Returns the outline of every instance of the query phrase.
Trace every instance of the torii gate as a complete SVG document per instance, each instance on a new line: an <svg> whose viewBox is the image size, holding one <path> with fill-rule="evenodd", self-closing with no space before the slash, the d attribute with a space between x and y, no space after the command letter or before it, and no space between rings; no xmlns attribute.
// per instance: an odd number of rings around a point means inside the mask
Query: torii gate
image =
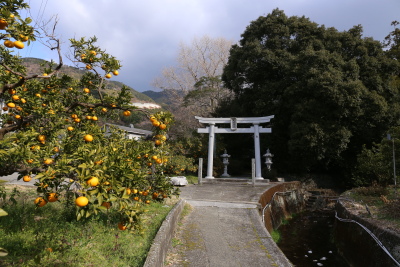
<svg viewBox="0 0 400 267"><path fill-rule="evenodd" d="M208 161L207 168L207 174L205 178L213 179L213 160L214 152L213 154L215 135L217 133L254 133L255 160L255 179L263 179L261 172L260 140L259 135L261 133L271 133L271 128L264 128L258 124L269 122L274 118L274 115L265 117L225 118L206 118L195 116L196 119L201 123L209 124L209 126L205 128L198 128L198 133L209 133ZM250 123L254 125L249 128L237 128L237 123ZM219 128L214 124L218 124L225 123L225 124L230 123L231 128Z"/></svg>

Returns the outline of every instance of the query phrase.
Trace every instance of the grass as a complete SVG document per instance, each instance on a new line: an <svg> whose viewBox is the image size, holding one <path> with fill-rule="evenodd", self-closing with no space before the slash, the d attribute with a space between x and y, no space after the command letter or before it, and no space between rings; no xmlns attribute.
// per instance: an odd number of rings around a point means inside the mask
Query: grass
<svg viewBox="0 0 400 267"><path fill-rule="evenodd" d="M189 176L185 176L189 184L198 184L198 177L193 175L187 175Z"/></svg>
<svg viewBox="0 0 400 267"><path fill-rule="evenodd" d="M354 189L347 193L347 195L357 202L363 205L367 205L372 213L373 217L383 221L387 221L393 223L400 229L400 189L398 188L395 189L393 186L387 187L371 186L373 187L362 187Z"/></svg>
<svg viewBox="0 0 400 267"><path fill-rule="evenodd" d="M0 266L143 266L149 249L156 234L164 219L175 203L171 201L168 205L161 203L154 203L148 206L143 219L143 232L139 234L138 232L120 231L117 227L118 219L111 213L102 215L96 219L89 219L85 221L75 221L74 216L75 208L67 209L60 202L50 203L41 208L36 208L32 202L36 194L33 189L26 189L15 196L16 204L8 201L4 202L0 197L0 206L8 212L8 216L0 217L0 247L8 250L8 255L0 258ZM12 191L8 187L8 197Z"/></svg>
<svg viewBox="0 0 400 267"><path fill-rule="evenodd" d="M279 243L280 239L281 239L281 235L279 231L278 230L274 230L270 233L272 238L275 243Z"/></svg>

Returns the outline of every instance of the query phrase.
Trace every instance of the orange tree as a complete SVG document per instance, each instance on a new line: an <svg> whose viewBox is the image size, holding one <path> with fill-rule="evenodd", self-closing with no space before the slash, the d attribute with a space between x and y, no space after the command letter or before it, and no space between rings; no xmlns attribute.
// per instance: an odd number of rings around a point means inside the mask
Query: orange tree
<svg viewBox="0 0 400 267"><path fill-rule="evenodd" d="M128 116L133 112L143 111L128 105L131 98L130 90L124 86L116 95L105 94L105 80L119 73L121 66L119 61L96 45L97 38L70 39L73 55L73 59L79 67L88 71L78 80L59 73L63 63L59 40L52 34L46 34L52 44L51 49L58 51L58 64L52 62L44 66L41 73L27 75L19 57L13 54L14 48L21 49L35 39L38 29L29 26L30 18L22 19L17 10L29 7L21 0L7 0L0 3L0 37L4 43L0 47L1 56L0 75L0 104L2 103L2 113L0 119L0 176L11 174L15 172L19 173L19 178L28 181L32 178L36 179L38 197L34 200L37 206L42 207L52 202L59 201L76 205L76 219L86 218L114 208L119 214L121 220L118 226L121 230L137 228L140 224L140 215L144 210L143 206L153 201L160 201L176 192L164 175L166 164L171 155L165 144L167 133L173 121L172 114L161 112L148 117L154 125L154 138L148 141L127 139L124 132L116 128L101 126L98 122L100 117L109 118L122 114Z"/></svg>

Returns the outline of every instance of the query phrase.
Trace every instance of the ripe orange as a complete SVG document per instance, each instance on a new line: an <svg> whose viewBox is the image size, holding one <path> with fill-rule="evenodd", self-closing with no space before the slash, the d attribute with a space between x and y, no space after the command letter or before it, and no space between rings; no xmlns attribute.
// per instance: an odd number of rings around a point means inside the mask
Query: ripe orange
<svg viewBox="0 0 400 267"><path fill-rule="evenodd" d="M98 119L98 117L96 116L92 116L92 120L95 121L99 120Z"/></svg>
<svg viewBox="0 0 400 267"><path fill-rule="evenodd" d="M86 54L81 54L80 58L81 56L81 59L85 59L86 58Z"/></svg>
<svg viewBox="0 0 400 267"><path fill-rule="evenodd" d="M0 19L0 29L3 30L8 26L8 24L6 20L4 19Z"/></svg>
<svg viewBox="0 0 400 267"><path fill-rule="evenodd" d="M123 115L126 116L130 116L131 114L132 113L128 110L127 110L123 112Z"/></svg>
<svg viewBox="0 0 400 267"><path fill-rule="evenodd" d="M21 116L19 115L15 115L16 120L17 119L21 119Z"/></svg>
<svg viewBox="0 0 400 267"><path fill-rule="evenodd" d="M93 50L92 49L89 53L92 55L96 56L97 54L97 52Z"/></svg>
<svg viewBox="0 0 400 267"><path fill-rule="evenodd" d="M159 158L155 155L153 156L152 157L153 160L157 160Z"/></svg>
<svg viewBox="0 0 400 267"><path fill-rule="evenodd" d="M74 129L74 127L70 126L68 127L67 128L68 131L73 131Z"/></svg>
<svg viewBox="0 0 400 267"><path fill-rule="evenodd" d="M159 164L162 164L163 162L164 161L160 158L159 158L155 161Z"/></svg>
<svg viewBox="0 0 400 267"><path fill-rule="evenodd" d="M161 143L161 140L157 140L159 139L155 140L155 144L157 145L161 145L162 141Z"/></svg>
<svg viewBox="0 0 400 267"><path fill-rule="evenodd" d="M74 118L78 118L78 115L77 114L73 114L72 113L71 118L76 119Z"/></svg>
<svg viewBox="0 0 400 267"><path fill-rule="evenodd" d="M77 123L81 122L81 119L80 118L76 118L75 117L74 122Z"/></svg>
<svg viewBox="0 0 400 267"><path fill-rule="evenodd" d="M116 76L120 75L118 74L120 73L116 70L112 72L114 73L113 74Z"/></svg>
<svg viewBox="0 0 400 267"><path fill-rule="evenodd" d="M84 140L87 142L92 142L93 140L93 136L89 134L88 134L84 136Z"/></svg>
<svg viewBox="0 0 400 267"><path fill-rule="evenodd" d="M80 207L84 207L84 206L88 205L89 201L87 197L83 196L78 197L75 201L76 205Z"/></svg>
<svg viewBox="0 0 400 267"><path fill-rule="evenodd" d="M58 196L57 193L49 193L47 197L48 201L51 202L56 202L58 200Z"/></svg>
<svg viewBox="0 0 400 267"><path fill-rule="evenodd" d="M28 36L20 35L20 41L24 42L28 41L29 37Z"/></svg>
<svg viewBox="0 0 400 267"><path fill-rule="evenodd" d="M21 103L23 103L23 104L27 102L24 98L21 98Z"/></svg>
<svg viewBox="0 0 400 267"><path fill-rule="evenodd" d="M145 202L146 204L150 204L152 202L150 200L146 200Z"/></svg>
<svg viewBox="0 0 400 267"><path fill-rule="evenodd" d="M30 164L34 162L34 160L32 159L28 159L27 162L28 163Z"/></svg>
<svg viewBox="0 0 400 267"><path fill-rule="evenodd" d="M107 108L102 108L101 111L105 113L106 111L107 113Z"/></svg>
<svg viewBox="0 0 400 267"><path fill-rule="evenodd" d="M128 228L121 222L119 222L118 225L118 229L121 230L125 230Z"/></svg>
<svg viewBox="0 0 400 267"><path fill-rule="evenodd" d="M91 70L92 68L93 67L89 64L87 64L86 67L87 70Z"/></svg>
<svg viewBox="0 0 400 267"><path fill-rule="evenodd" d="M94 187L98 185L99 183L99 179L96 177L95 176L91 177L88 181L87 179L87 184L90 186Z"/></svg>
<svg viewBox="0 0 400 267"><path fill-rule="evenodd" d="M47 201L42 197L37 197L34 201L35 205L39 207L42 207L47 204Z"/></svg>
<svg viewBox="0 0 400 267"><path fill-rule="evenodd" d="M16 104L15 106L15 103L10 102L12 103L7 103L7 106L10 108L15 108Z"/></svg>
<svg viewBox="0 0 400 267"><path fill-rule="evenodd" d="M90 89L89 88L85 88L82 90L86 93L90 93Z"/></svg>
<svg viewBox="0 0 400 267"><path fill-rule="evenodd" d="M155 191L152 195L153 200L154 199L158 198L159 194L156 192Z"/></svg>
<svg viewBox="0 0 400 267"><path fill-rule="evenodd" d="M112 74L110 73L108 73L104 76L108 79L110 79L112 76Z"/></svg>
<svg viewBox="0 0 400 267"><path fill-rule="evenodd" d="M53 159L49 158L46 159L42 162L47 165L49 165L53 163Z"/></svg>
<svg viewBox="0 0 400 267"><path fill-rule="evenodd" d="M23 180L24 182L28 182L31 181L31 177L32 176L27 175L23 176Z"/></svg>
<svg viewBox="0 0 400 267"><path fill-rule="evenodd" d="M9 48L13 48L14 46L14 42L10 40L5 40L4 42L4 46L8 47Z"/></svg>
<svg viewBox="0 0 400 267"><path fill-rule="evenodd" d="M87 120L92 120L92 116L89 115L87 116L86 117Z"/></svg>
<svg viewBox="0 0 400 267"><path fill-rule="evenodd" d="M160 123L159 128L162 130L166 129L167 125L166 127L166 124L161 124Z"/></svg>
<svg viewBox="0 0 400 267"><path fill-rule="evenodd" d="M156 120L152 122L153 126L157 127L160 126L160 122Z"/></svg>
<svg viewBox="0 0 400 267"><path fill-rule="evenodd" d="M12 95L16 93L16 90L14 89L10 89L9 88L8 93Z"/></svg>
<svg viewBox="0 0 400 267"><path fill-rule="evenodd" d="M45 141L46 140L46 136L44 135L39 135L37 138L38 141Z"/></svg>
<svg viewBox="0 0 400 267"><path fill-rule="evenodd" d="M24 47L24 43L20 41L15 41L14 44L15 47L19 49L23 49Z"/></svg>
<svg viewBox="0 0 400 267"><path fill-rule="evenodd" d="M126 190L126 194L130 195L132 191L130 188L127 188Z"/></svg>

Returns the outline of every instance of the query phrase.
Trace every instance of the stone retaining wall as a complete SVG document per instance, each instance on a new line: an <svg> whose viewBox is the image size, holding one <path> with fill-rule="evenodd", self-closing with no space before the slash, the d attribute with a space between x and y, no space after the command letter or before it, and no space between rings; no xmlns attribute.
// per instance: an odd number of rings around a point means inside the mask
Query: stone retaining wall
<svg viewBox="0 0 400 267"><path fill-rule="evenodd" d="M261 214L264 218L265 226L270 233L275 229L277 229L281 224L284 219L290 218L292 213L297 213L303 210L305 206L305 194L301 187L301 182L288 182L286 183L280 183L264 192L260 198L259 202L262 206L261 213L263 213L263 209L265 214ZM266 209L265 207L269 202L270 204Z"/></svg>
<svg viewBox="0 0 400 267"><path fill-rule="evenodd" d="M355 222L343 222L336 220L335 224L334 233L335 242L340 252L352 266L367 266L371 267L392 266L399 266L389 257L368 232ZM375 220L371 218L363 218L355 214L345 206L344 202L338 201L335 208L339 218L354 220L364 226L375 235L396 261L400 262L400 235L397 233L380 225L379 220Z"/></svg>

